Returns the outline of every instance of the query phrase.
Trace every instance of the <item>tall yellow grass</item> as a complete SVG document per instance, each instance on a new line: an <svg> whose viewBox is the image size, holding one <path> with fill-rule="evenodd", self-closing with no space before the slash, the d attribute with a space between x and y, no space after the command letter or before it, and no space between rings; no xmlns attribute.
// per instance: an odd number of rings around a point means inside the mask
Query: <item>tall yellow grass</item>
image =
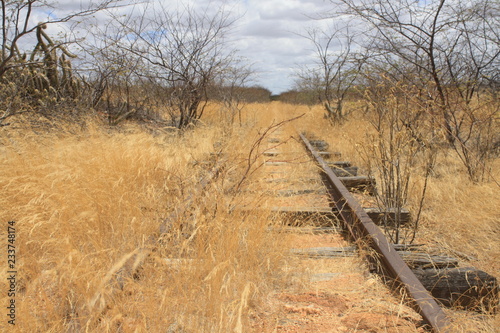
<svg viewBox="0 0 500 333"><path fill-rule="evenodd" d="M17 222L17 261L18 279L16 332L62 332L67 331L122 332L246 332L251 330L249 313L264 302L268 292L286 283L284 254L289 246L285 237L278 238L266 231L269 222L265 213L256 214L235 213L227 209L229 203L241 202L240 194L227 191L246 176L245 187L255 181L257 174L245 174L249 150L268 125L305 113L300 120L287 125L286 133L292 133L291 128L309 131L330 143L330 150L342 152L344 158L363 168L365 163L358 147L371 144L365 135L371 128L358 112L341 126L331 126L322 117L322 107L295 106L274 102L247 105L243 113L243 124L229 124L219 106L211 105L201 125L185 133L158 132L154 135L132 125L110 129L92 122L84 129L71 128L41 134L26 130L2 129L0 147L0 223ZM441 151L435 173L430 182L418 242L437 244L449 252L459 251L479 258L471 264L499 277L500 244L499 239L500 197L496 183L472 184L458 161L451 152ZM500 325L500 316L478 318L468 313L462 317L460 331L472 331L480 326L484 332L494 332ZM223 150L220 161L225 167L217 179L201 192L199 184L215 157L209 153ZM0 303L6 305L6 263L3 255L0 268ZM417 199L424 181L416 175L410 197L412 204ZM192 206L182 214L180 208L191 193L196 199ZM158 241L161 224L168 226L168 232ZM6 320L0 320L0 332L9 328ZM497 160L492 177L500 178ZM249 202L258 205L263 201L257 197ZM348 106L354 110L361 107L353 104Z"/></svg>
<svg viewBox="0 0 500 333"><path fill-rule="evenodd" d="M282 250L279 242L271 241L266 233L267 217L230 213L225 207L224 184L212 183L201 196L198 182L206 173L204 161L208 160L223 132L219 126L202 126L184 135L176 133L154 136L132 126L110 130L91 123L86 130L71 129L40 135L27 130L6 132L1 142L0 165L0 221L6 225L8 221L16 221L18 285L16 332L106 331L143 332L165 331L224 332L233 330L244 332L248 324L248 309L277 279ZM171 215L182 207L189 194L198 199L184 214ZM169 224L168 232L157 242L160 224ZM2 257L1 276L6 276L6 265ZM1 330L8 328L7 320L0 320ZM1 303L7 304L7 294L2 292ZM2 279L0 290L7 290L6 281ZM235 150L233 160L240 158Z"/></svg>

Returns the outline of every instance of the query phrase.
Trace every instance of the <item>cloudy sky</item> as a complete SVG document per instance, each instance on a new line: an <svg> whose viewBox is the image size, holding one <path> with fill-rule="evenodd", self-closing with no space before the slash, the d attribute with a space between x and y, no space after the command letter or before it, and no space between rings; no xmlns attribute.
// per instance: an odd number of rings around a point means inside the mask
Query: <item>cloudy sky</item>
<svg viewBox="0 0 500 333"><path fill-rule="evenodd" d="M330 0L154 0L160 1L169 6L179 2L189 3L194 7L206 10L207 6L212 9L219 8L221 3L226 3L226 7L239 18L231 38L235 48L239 50L239 55L247 59L256 73L252 83L266 88L276 95L292 88L294 79L293 75L298 66L314 62L312 46L306 39L298 35L305 32L307 28L317 25L329 25L329 20L318 20L314 18L332 9L333 5ZM54 8L38 11L33 20L42 21L48 15L53 18L86 6L90 0L64 0L53 2ZM55 32L53 26L51 34Z"/></svg>
<svg viewBox="0 0 500 333"><path fill-rule="evenodd" d="M280 93L292 88L294 71L300 65L307 64L314 61L312 47L306 39L298 35L305 32L307 28L320 24L325 25L327 20L319 21L311 17L316 17L332 8L332 3L327 0L243 0L242 9L244 13L236 33L238 37L236 45L242 55L249 59L258 73L256 83L269 89L275 94Z"/></svg>

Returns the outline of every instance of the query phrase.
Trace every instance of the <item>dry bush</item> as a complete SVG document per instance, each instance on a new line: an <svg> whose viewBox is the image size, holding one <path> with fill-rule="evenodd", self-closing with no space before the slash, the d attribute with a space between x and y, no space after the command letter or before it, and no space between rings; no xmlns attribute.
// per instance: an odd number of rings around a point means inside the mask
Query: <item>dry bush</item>
<svg viewBox="0 0 500 333"><path fill-rule="evenodd" d="M500 102L495 93L487 92L476 94L474 99L468 103L464 103L457 97L454 107L456 110L453 125L455 140L451 146L466 169L470 179L475 182L492 181L497 181L492 175L492 167L495 161L499 157L500 133L500 124L499 120L500 110Z"/></svg>
<svg viewBox="0 0 500 333"><path fill-rule="evenodd" d="M423 214L424 222L421 238L430 238L440 246L453 254L453 249L479 259L471 264L492 274L499 277L500 267L498 260L500 253L500 246L498 239L500 228L498 221L500 214L500 203L499 188L497 184L493 182L475 184L468 179L464 169L453 153L449 152L440 156L437 161L436 169L437 177L430 178L429 185L428 200ZM497 158L495 162L492 174L497 180L500 176L500 162Z"/></svg>
<svg viewBox="0 0 500 333"><path fill-rule="evenodd" d="M369 111L364 114L372 127L372 131L366 133L366 145L357 145L368 169L368 175L374 175L377 180L377 190L375 196L378 206L383 210L393 210L395 214L394 221L389 220L387 215L383 219L383 225L386 233L393 243L410 243L414 240L425 198L427 187L427 181L432 171L435 161L436 152L435 135L429 128L428 123L425 118L426 106L421 103L412 89L404 85L388 83L375 86L365 92ZM422 175L424 181L420 195L414 198L412 220L403 227L401 219L401 210L407 207L410 188L414 182L414 176ZM414 168L418 163L421 168Z"/></svg>
<svg viewBox="0 0 500 333"><path fill-rule="evenodd" d="M66 132L35 134L26 130L9 132L2 137L0 172L2 221L16 220L18 257L17 331L159 331L163 330L192 332L209 331L246 331L248 311L277 279L282 250L279 241L271 241L265 232L267 225L266 216L237 215L225 209L224 185L216 182L207 187L201 197L197 184L206 171L200 162L207 160L222 131L217 127L202 126L184 135L165 134L154 137L133 126L125 126L118 130L107 130L96 125L88 125L86 130L70 129ZM169 221L172 227L158 240L160 225L184 204L189 194L199 198L186 212ZM7 265L2 265L3 277ZM3 281L0 288L7 290Z"/></svg>

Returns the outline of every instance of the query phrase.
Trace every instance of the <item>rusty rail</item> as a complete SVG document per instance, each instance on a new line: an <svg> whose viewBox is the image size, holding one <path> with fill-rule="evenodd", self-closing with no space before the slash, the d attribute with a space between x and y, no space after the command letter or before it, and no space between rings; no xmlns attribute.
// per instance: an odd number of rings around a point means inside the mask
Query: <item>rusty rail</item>
<svg viewBox="0 0 500 333"><path fill-rule="evenodd" d="M334 204L338 211L341 218L352 236L356 240L364 239L368 240L371 246L378 254L379 258L389 275L403 286L413 300L414 309L422 315L424 320L431 328L434 332L446 332L450 322L442 309L402 259L379 228L373 222L358 202L350 193L340 180L333 172L328 165L312 146L307 138L303 134L299 134L308 151L316 160L323 172L327 182L328 188Z"/></svg>

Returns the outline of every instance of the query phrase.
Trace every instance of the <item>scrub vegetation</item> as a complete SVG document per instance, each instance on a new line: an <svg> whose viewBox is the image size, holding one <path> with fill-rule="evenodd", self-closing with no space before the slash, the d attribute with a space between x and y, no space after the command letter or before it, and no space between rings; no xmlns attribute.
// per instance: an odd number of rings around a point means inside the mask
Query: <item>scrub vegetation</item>
<svg viewBox="0 0 500 333"><path fill-rule="evenodd" d="M120 15L124 2L102 1L67 16L33 24L32 16L46 1L1 1L0 118L0 221L4 240L9 220L16 223L16 326L0 319L0 330L11 329L20 332L158 332L246 332L255 330L252 319L264 308L270 294L290 287L289 236L267 232L274 221L262 207L265 199L259 192L258 172L263 163L263 145L276 130L285 126L294 140L291 128L325 139L334 150L378 180L377 202L382 208L411 209L412 227L386 229L394 243L426 243L500 278L500 189L499 10L497 1L428 1L344 0L330 16L338 24L327 31L311 30L303 34L316 49L318 66L298 69L296 89L273 97L268 89L250 85L253 70L233 50L228 40L237 20L225 6L198 11L189 6L169 7L152 2L131 16ZM500 314L451 313L458 332L494 332L500 325ZM49 35L49 26L75 21L87 24L91 38L83 41ZM8 304L7 263L0 260L0 304ZM90 23L93 15L110 14L105 24ZM350 25L339 24L348 17Z"/></svg>

